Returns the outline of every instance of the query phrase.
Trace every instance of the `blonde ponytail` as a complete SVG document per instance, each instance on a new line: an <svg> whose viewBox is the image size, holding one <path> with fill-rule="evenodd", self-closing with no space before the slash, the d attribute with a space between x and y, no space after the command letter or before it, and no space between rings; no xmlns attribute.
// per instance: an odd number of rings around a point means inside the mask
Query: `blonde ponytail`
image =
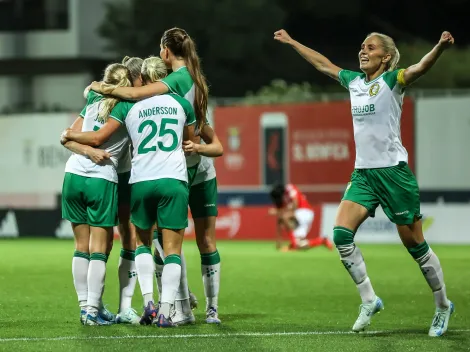
<svg viewBox="0 0 470 352"><path fill-rule="evenodd" d="M142 65L141 72L142 78L145 84L153 83L164 78L167 74L167 70L166 66L164 62L160 57L150 56L144 60Z"/></svg>
<svg viewBox="0 0 470 352"><path fill-rule="evenodd" d="M115 88L120 87L128 87L132 86L132 80L131 75L127 67L122 64L115 63L109 65L105 70L105 72L103 80L105 84L111 85ZM110 113L119 101L119 99L112 97L105 97L101 102L99 111L98 116L98 120L102 123L106 122Z"/></svg>

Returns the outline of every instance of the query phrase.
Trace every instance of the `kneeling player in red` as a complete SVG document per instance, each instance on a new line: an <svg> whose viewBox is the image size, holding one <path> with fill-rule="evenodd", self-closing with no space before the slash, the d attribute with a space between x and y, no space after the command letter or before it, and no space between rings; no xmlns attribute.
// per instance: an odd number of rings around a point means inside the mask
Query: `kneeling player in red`
<svg viewBox="0 0 470 352"><path fill-rule="evenodd" d="M292 184L283 185L281 184L274 186L270 193L271 198L276 208L269 209L269 214L277 216L278 223L277 232L277 248L281 250L281 235L283 229L288 232L290 240L290 245L282 250L290 250L307 249L323 245L332 250L332 244L328 238L318 237L311 239L306 239L314 220L314 212L312 207L307 200L304 194L300 192L296 186Z"/></svg>

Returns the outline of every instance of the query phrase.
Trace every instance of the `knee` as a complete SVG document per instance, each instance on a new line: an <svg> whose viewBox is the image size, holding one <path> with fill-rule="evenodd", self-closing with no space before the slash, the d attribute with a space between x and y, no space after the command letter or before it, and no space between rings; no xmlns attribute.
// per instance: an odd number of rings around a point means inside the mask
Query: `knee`
<svg viewBox="0 0 470 352"><path fill-rule="evenodd" d="M351 230L344 227L339 226L335 226L333 230L333 243L334 241L336 247L349 245L354 243L354 239L355 233Z"/></svg>

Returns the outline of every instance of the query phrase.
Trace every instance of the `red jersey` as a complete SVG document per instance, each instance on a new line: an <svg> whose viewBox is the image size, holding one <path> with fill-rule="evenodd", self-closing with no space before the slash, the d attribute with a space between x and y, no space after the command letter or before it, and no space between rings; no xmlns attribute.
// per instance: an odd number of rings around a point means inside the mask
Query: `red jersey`
<svg viewBox="0 0 470 352"><path fill-rule="evenodd" d="M285 191L283 197L283 207L289 206L289 205L295 201L296 201L297 205L297 209L306 208L311 210L311 206L307 200L304 194L300 192L296 186L292 184L287 184L285 187Z"/></svg>

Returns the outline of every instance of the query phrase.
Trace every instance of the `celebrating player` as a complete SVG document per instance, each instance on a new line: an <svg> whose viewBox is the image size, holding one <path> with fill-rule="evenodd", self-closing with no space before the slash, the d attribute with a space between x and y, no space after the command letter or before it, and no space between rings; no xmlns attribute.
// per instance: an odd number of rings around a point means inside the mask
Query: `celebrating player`
<svg viewBox="0 0 470 352"><path fill-rule="evenodd" d="M433 292L436 309L429 332L429 336L442 336L446 331L450 317L454 310L454 304L447 298L442 269L438 258L426 242L423 235L420 208L419 189L415 176L407 165L408 157L407 152L401 143L400 124L404 92L405 88L422 76L433 66L442 53L454 43L454 39L449 32L443 32L437 45L416 64L404 69L396 69L400 56L392 38L380 33L370 33L362 44L358 55L361 72L343 70L330 62L326 57L292 39L284 29L274 33L274 39L289 44L319 71L338 81L350 91L356 150L356 159L355 168L338 210L334 230L334 242L340 254L342 262L356 284L362 300L359 316L353 327L353 331L362 331L369 325L373 315L383 309L383 302L375 293L367 273L365 264L361 253L354 243L354 237L358 228L368 216L373 216L379 203L388 217L397 227L401 240L418 264L428 284Z"/></svg>
<svg viewBox="0 0 470 352"><path fill-rule="evenodd" d="M199 62L194 41L184 30L177 28L166 30L162 37L160 57L173 72L162 80L139 88L125 87L115 87L104 82L93 82L92 89L122 98L135 100L169 92L175 93L185 98L193 105L197 120L196 135L200 135L207 145L196 143L196 148L190 143L184 147L186 152L192 154L187 160L190 190L189 203L195 226L196 238L201 257L201 269L206 299L206 323L220 323L218 316L218 298L220 282L220 256L216 246L215 229L217 210L217 187L216 174L212 159L204 156L214 157L222 155L223 151L222 146L206 119L208 96L208 87ZM184 256L182 258L182 283L177 300L177 316L174 320L182 323L195 321L190 307ZM156 276L160 276L159 271L163 268L161 260L156 255ZM157 247L159 241L154 241Z"/></svg>
<svg viewBox="0 0 470 352"><path fill-rule="evenodd" d="M270 193L271 198L276 208L270 208L269 214L277 216L277 236L276 247L281 250L281 230L284 229L289 233L290 243L288 247L282 250L307 249L323 245L332 250L332 245L328 238L317 237L309 240L306 238L311 228L314 218L314 212L312 208L304 194L300 192L296 186L292 184L282 185L284 184L274 185Z"/></svg>
<svg viewBox="0 0 470 352"><path fill-rule="evenodd" d="M113 226L117 226L118 212L117 185L118 179L116 169L118 165L118 160L128 146L128 137L125 129L120 129L113 137L101 145L100 149L107 152L103 157L100 164L95 163L90 159L82 155L74 154L70 157L66 165L62 196L62 217L71 221L75 239L75 251L72 266L74 282L81 309L81 322L86 325L107 325L111 323L103 319L101 299L104 285L109 248L109 244L113 235ZM73 131L92 131L100 128L106 123L108 116L118 103L116 98L106 98L93 92L89 92L86 106L72 126ZM121 86L131 86L131 79L128 69L120 64L111 64L105 70L104 81ZM60 142L67 143L66 136Z"/></svg>
<svg viewBox="0 0 470 352"><path fill-rule="evenodd" d="M194 138L194 112L188 101L174 94L169 94L146 99L134 104L129 102L111 115L112 119L98 131L90 133L71 133L65 137L86 144L92 143L99 144L108 139L124 121L134 147L130 184L132 184L131 205L131 218L136 228L139 246L136 251L136 263L139 281L144 299L145 309L141 320L142 324L156 323L160 327L169 327L174 325L170 318L170 309L174 306L176 293L179 287L181 272L180 260L181 247L187 222L188 195L186 162L182 148L183 132L186 140ZM154 267L151 253L152 229L156 220L163 233L163 247L166 255L162 278L162 291L161 304L158 313L153 301L153 279ZM142 69L144 82L154 82L166 75L166 67L161 59L152 57L145 60Z"/></svg>

